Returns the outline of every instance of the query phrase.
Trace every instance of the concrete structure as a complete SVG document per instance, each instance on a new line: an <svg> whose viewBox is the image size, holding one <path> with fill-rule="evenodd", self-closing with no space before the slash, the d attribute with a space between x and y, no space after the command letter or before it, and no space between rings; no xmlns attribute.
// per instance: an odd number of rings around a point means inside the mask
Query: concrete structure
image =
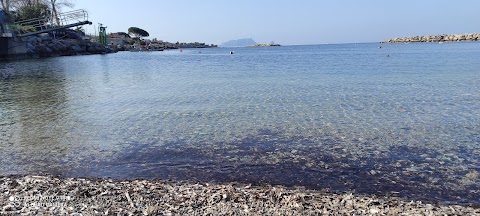
<svg viewBox="0 0 480 216"><path fill-rule="evenodd" d="M27 50L26 43L18 38L10 37L0 37L0 60L7 60L21 58L25 58L27 55Z"/></svg>

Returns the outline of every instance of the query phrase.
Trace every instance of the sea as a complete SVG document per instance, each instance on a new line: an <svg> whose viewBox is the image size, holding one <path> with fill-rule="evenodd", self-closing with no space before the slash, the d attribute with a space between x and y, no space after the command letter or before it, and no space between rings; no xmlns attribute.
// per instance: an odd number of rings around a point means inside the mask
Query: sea
<svg viewBox="0 0 480 216"><path fill-rule="evenodd" d="M113 54L44 58L0 63L0 176L45 174L64 177L96 177L118 179L156 179L201 182L237 182L256 185L278 185L319 190L334 193L372 194L394 196L409 200L423 200L449 204L480 205L480 42L461 42L457 43L431 43L387 44L371 43L288 46L168 50L161 52L121 52Z"/></svg>

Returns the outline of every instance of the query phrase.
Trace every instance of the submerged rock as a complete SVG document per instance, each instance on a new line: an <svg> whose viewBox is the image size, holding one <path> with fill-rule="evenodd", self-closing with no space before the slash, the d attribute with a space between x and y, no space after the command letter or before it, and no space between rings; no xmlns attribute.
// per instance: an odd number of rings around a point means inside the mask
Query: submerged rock
<svg viewBox="0 0 480 216"><path fill-rule="evenodd" d="M479 173L477 171L474 171L470 172L464 176L467 178L474 181L475 179L476 181L479 177Z"/></svg>

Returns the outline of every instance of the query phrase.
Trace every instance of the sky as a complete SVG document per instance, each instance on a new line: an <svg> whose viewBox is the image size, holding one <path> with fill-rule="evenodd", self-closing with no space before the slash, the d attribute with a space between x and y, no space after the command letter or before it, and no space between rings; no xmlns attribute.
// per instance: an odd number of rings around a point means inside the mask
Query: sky
<svg viewBox="0 0 480 216"><path fill-rule="evenodd" d="M150 33L150 37L171 42L204 42L210 44L218 44L230 40L244 38L252 38L259 43L268 43L272 41L284 45L377 42L397 37L424 35L466 33L480 32L480 0L402 0L398 1L380 0L134 0L71 0L75 5L74 9L86 9L89 13L89 19L94 25L84 27L86 32L94 34L99 22L107 26L107 32L126 32L128 28L132 26L142 28ZM73 10L64 7L63 11Z"/></svg>

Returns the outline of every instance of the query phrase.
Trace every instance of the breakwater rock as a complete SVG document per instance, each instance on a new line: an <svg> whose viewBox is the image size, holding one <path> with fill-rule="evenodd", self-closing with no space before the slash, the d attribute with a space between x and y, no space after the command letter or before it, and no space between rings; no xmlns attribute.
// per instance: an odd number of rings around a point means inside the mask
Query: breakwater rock
<svg viewBox="0 0 480 216"><path fill-rule="evenodd" d="M469 33L467 34L450 34L423 36L404 37L402 38L394 38L383 42L385 43L399 43L420 42L447 42L468 41L479 41L480 39L480 33Z"/></svg>
<svg viewBox="0 0 480 216"><path fill-rule="evenodd" d="M55 38L47 34L42 34L42 35L23 38L23 40L26 44L27 52L28 56L33 57L42 57L65 56L79 55L98 54L103 54L110 53L118 51L117 50L92 41L79 38Z"/></svg>

